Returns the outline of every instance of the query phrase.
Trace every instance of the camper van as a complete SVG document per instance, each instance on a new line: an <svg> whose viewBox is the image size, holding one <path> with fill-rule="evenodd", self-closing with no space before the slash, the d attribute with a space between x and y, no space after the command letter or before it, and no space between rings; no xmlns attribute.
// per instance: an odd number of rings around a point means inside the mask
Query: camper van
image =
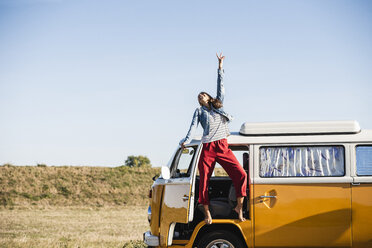
<svg viewBox="0 0 372 248"><path fill-rule="evenodd" d="M161 176L155 180L150 191L150 206L148 212L150 230L143 235L144 242L150 247L195 247L202 248L233 247L237 248L250 247L372 247L372 130L361 130L357 121L333 121L329 122L249 123L244 123L239 132L233 133L228 137L228 144L248 175L247 192L243 211L246 221L240 221L233 210L236 203L235 191L231 180L218 164L209 182L210 210L214 220L209 226L204 221L203 207L198 203L198 189L199 179L197 167L202 146L201 139L193 139L184 149L178 147L171 158L169 164L163 167Z"/></svg>

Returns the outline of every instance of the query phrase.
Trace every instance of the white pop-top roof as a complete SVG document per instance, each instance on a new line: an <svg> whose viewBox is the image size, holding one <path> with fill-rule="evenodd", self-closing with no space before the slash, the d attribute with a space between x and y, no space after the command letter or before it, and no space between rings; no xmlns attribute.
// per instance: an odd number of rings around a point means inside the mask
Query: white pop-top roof
<svg viewBox="0 0 372 248"><path fill-rule="evenodd" d="M359 133L361 129L357 121L322 121L318 122L283 122L261 123L251 123L247 122L242 124L240 131L240 134L249 136L260 135L288 135L317 134L354 134Z"/></svg>

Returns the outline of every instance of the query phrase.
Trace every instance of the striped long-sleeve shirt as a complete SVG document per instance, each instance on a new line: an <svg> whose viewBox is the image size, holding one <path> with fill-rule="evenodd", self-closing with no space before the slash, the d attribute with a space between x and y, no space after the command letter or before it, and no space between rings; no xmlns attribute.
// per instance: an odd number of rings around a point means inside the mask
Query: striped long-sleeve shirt
<svg viewBox="0 0 372 248"><path fill-rule="evenodd" d="M226 138L228 137L230 133L229 131L228 124L228 120L222 115L212 110L211 109L209 113L209 121L210 125L209 134L202 137L202 143L208 143Z"/></svg>

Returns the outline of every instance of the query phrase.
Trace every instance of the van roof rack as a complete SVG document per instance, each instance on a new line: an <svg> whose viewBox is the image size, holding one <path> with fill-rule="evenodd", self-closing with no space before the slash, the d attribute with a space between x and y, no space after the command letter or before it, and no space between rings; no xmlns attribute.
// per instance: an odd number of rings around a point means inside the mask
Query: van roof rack
<svg viewBox="0 0 372 248"><path fill-rule="evenodd" d="M259 123L253 123L247 122L243 123L240 130L239 134L247 136L260 136L283 135L305 135L328 134L355 134L360 132L361 130L359 123L356 121L319 121L315 122L281 122Z"/></svg>

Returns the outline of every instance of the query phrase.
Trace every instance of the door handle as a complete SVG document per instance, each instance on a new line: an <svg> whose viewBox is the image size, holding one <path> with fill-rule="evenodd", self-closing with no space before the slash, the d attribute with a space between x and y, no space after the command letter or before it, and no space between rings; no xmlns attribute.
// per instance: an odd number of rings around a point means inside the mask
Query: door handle
<svg viewBox="0 0 372 248"><path fill-rule="evenodd" d="M183 201L187 201L189 198L190 197L186 195L185 194L182 198Z"/></svg>
<svg viewBox="0 0 372 248"><path fill-rule="evenodd" d="M260 199L269 198L276 198L276 196L267 196L263 195L258 197L262 198Z"/></svg>

